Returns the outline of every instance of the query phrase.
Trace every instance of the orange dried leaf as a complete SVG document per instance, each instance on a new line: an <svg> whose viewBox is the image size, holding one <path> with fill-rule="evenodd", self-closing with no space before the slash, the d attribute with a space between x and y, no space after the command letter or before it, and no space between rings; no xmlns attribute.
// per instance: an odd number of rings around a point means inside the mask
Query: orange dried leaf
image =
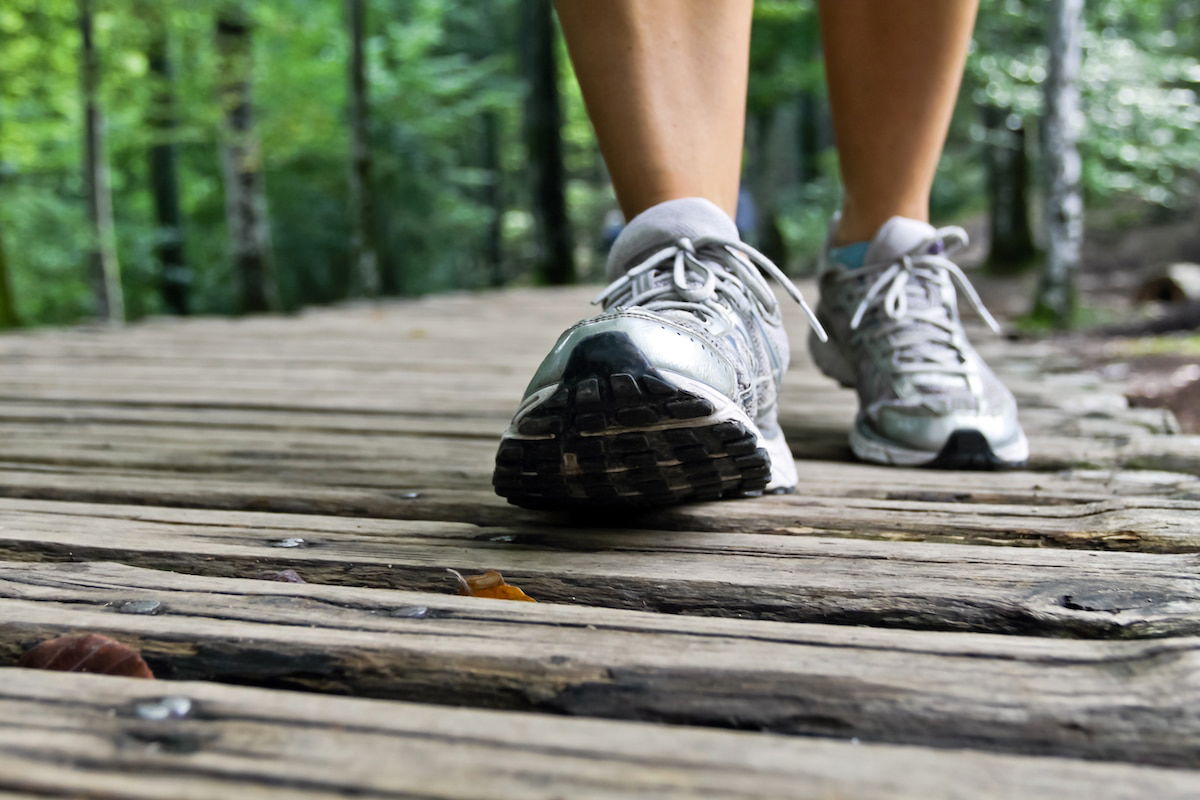
<svg viewBox="0 0 1200 800"><path fill-rule="evenodd" d="M134 649L103 635L89 633L85 634L69 634L42 642L24 654L17 664L22 667L57 671L80 672L154 679L154 675L139 653Z"/></svg>
<svg viewBox="0 0 1200 800"><path fill-rule="evenodd" d="M497 599L533 602L537 601L517 587L506 583L502 575L498 571L492 570L480 574L465 577L455 570L449 568L448 571L455 575L459 583L458 594L466 596L483 597Z"/></svg>

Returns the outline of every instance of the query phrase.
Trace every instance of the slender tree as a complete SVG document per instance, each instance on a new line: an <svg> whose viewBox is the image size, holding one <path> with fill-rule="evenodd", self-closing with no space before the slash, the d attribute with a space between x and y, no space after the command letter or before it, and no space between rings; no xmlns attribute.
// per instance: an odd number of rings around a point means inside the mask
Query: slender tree
<svg viewBox="0 0 1200 800"><path fill-rule="evenodd" d="M789 254L781 226L784 191L801 181L801 152L797 144L800 139L799 104L789 97L772 103L769 107L754 110L749 114L746 135L747 142L751 145L743 182L748 182L755 205L754 211L756 230L751 232L756 246L772 260L782 265L788 265Z"/></svg>
<svg viewBox="0 0 1200 800"><path fill-rule="evenodd" d="M0 237L0 329L15 327L20 323L15 307L14 297L12 292L7 258L3 240Z"/></svg>
<svg viewBox="0 0 1200 800"><path fill-rule="evenodd" d="M558 76L557 41L551 0L521 0L521 33L518 42L527 90L524 107L524 128L529 169L532 182L532 205L539 251L535 274L540 281L550 284L567 284L575 279L572 239L565 197L565 172L561 131L562 115Z"/></svg>
<svg viewBox="0 0 1200 800"><path fill-rule="evenodd" d="M94 36L94 18L92 0L78 0L77 20L81 39L80 71L84 122L84 152L83 175L91 240L88 253L89 273L92 281L96 315L113 323L121 323L125 316L110 189L108 181L103 142L103 119L98 94L100 78L99 65Z"/></svg>
<svg viewBox="0 0 1200 800"><path fill-rule="evenodd" d="M502 226L504 210L504 197L501 184L503 177L500 155L501 138L499 113L492 109L484 112L482 119L482 165L488 176L482 188L482 199L489 211L489 215L484 244L484 257L489 269L489 281L492 286L500 287L505 283Z"/></svg>
<svg viewBox="0 0 1200 800"><path fill-rule="evenodd" d="M234 267L238 282L240 309L245 312L267 311L278 307L277 290L272 266L270 239L260 145L254 122L254 109L251 89L253 76L252 19L242 2L225 2L220 6L216 21L216 41L220 74L219 97L223 115L222 159L226 199L226 215Z"/></svg>
<svg viewBox="0 0 1200 800"><path fill-rule="evenodd" d="M996 273L1013 273L1022 271L1031 266L1035 251L1029 218L1028 193L1029 189L1026 129L1022 120L1008 109L992 105L982 105L979 110L986 135L984 149L991 239L988 268Z"/></svg>
<svg viewBox="0 0 1200 800"><path fill-rule="evenodd" d="M159 266L160 290L164 307L173 314L188 314L191 274L185 260L184 238L178 179L178 163L176 139L177 113L167 28L160 7L155 3L147 3L139 6L150 26L150 37L147 54L150 71L154 81L150 112L147 121L153 135L153 142L149 154L149 171L157 228L155 251Z"/></svg>
<svg viewBox="0 0 1200 800"><path fill-rule="evenodd" d="M799 173L799 179L805 183L817 180L821 174L819 158L823 142L821 101L816 90L811 87L801 92L797 99L799 110L799 121L797 134Z"/></svg>
<svg viewBox="0 0 1200 800"><path fill-rule="evenodd" d="M365 48L365 0L345 0L351 46L349 65L349 92L351 168L349 182L351 206L351 246L353 262L353 284L355 293L367 296L377 296L381 287L375 230L375 214L371 182L373 162L369 136L369 111Z"/></svg>
<svg viewBox="0 0 1200 800"><path fill-rule="evenodd" d="M496 103L490 103L479 113L478 150L479 165L484 176L476 194L478 202L486 211L487 219L480 248L482 279L495 288L506 283L504 256L503 225L506 197L504 182L505 178L502 155L505 129L500 109ZM474 6L478 13L470 18L459 17L464 25L462 50L475 62L481 66L496 58L499 42L511 48L516 29L505 12L509 4L503 0L487 0Z"/></svg>
<svg viewBox="0 0 1200 800"><path fill-rule="evenodd" d="M1036 298L1035 315L1059 327L1067 327L1072 319L1076 302L1074 281L1079 263L1083 229L1083 206L1081 188L1082 163L1078 145L1083 125L1078 82L1082 59L1083 0L1054 0L1050 3L1049 62L1044 88L1045 106L1043 125L1043 167L1046 177L1046 209L1047 255Z"/></svg>

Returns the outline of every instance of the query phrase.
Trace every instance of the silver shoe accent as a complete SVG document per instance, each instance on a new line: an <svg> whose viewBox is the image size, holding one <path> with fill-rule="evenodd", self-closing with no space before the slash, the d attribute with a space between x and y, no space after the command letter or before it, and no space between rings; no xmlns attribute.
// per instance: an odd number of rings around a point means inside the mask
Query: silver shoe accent
<svg viewBox="0 0 1200 800"><path fill-rule="evenodd" d="M777 422L777 391L789 358L778 303L766 277L776 280L804 308L818 337L826 337L815 315L786 275L758 251L731 237L704 234L658 238L653 248L608 285L595 300L605 311L566 330L537 370L514 419L502 438L493 482L498 493L517 504L533 507L640 507L792 490L796 483L795 465ZM733 225L719 209L706 203L686 215L689 227ZM636 229L632 238L654 238Z"/></svg>
<svg viewBox="0 0 1200 800"><path fill-rule="evenodd" d="M830 342L809 341L818 368L844 385L858 389L860 410L850 437L851 448L859 458L877 463L965 468L987 468L1019 465L1028 458L1028 444L1018 422L1016 403L1011 394L969 344L959 316L957 296L960 291L987 325L998 334L1001 330L960 267L945 255L966 245L967 233L957 225L938 229L916 221L896 217L883 226L875 241L890 238L904 243L898 252L879 247L886 256L863 265L851 269L825 261L821 280L822 296L817 311L831 334Z"/></svg>

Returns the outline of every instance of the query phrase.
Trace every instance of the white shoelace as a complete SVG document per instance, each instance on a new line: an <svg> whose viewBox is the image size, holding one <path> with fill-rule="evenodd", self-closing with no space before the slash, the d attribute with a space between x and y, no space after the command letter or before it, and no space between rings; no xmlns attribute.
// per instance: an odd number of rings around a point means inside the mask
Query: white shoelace
<svg viewBox="0 0 1200 800"><path fill-rule="evenodd" d="M949 226L937 230L934 235L891 264L844 271L842 280L856 280L864 275L864 270L879 272L856 308L850 322L850 329L873 341L881 341L892 358L893 368L899 372L937 372L967 376L968 371L963 351L964 342L958 318L940 298L925 308L909 310L910 291L914 290L926 298L935 287L940 295L941 276L949 275L952 283L967 299L986 324L996 333L1002 332L999 326L960 267L943 254L927 252L940 241L948 253L967 245L968 236L960 226ZM883 318L869 329L859 330L864 318L873 309L881 309ZM944 335L931 337L930 328L907 324L914 321L925 323Z"/></svg>
<svg viewBox="0 0 1200 800"><path fill-rule="evenodd" d="M764 275L773 279L801 306L810 324L822 341L828 341L827 334L800 292L783 271L764 255L744 242L718 237L699 237L695 239L682 238L654 253L607 286L593 302L606 308L638 306L653 311L679 310L696 314L707 324L717 323L723 331L731 324L729 310L738 306L741 298L750 298L768 319L776 316L778 302ZM671 270L670 279L655 274L665 270L669 263Z"/></svg>

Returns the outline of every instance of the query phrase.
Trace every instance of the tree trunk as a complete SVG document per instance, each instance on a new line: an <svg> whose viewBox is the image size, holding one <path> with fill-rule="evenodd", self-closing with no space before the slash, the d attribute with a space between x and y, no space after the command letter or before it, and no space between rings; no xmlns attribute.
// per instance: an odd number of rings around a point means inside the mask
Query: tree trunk
<svg viewBox="0 0 1200 800"><path fill-rule="evenodd" d="M988 268L995 273L1010 274L1021 272L1031 266L1035 252L1029 220L1028 196L1028 167L1025 126L1009 109L986 105L979 108L986 135L984 148L987 182L991 243L988 261Z"/></svg>
<svg viewBox="0 0 1200 800"><path fill-rule="evenodd" d="M483 114L482 154L483 166L488 176L484 189L483 201L489 212L489 216L484 246L484 254L489 272L489 281L492 286L499 287L506 282L504 273L502 227L504 209L501 183L502 173L500 158L500 121L498 112L490 110Z"/></svg>
<svg viewBox="0 0 1200 800"><path fill-rule="evenodd" d="M772 260L786 269L789 262L787 244L780 226L782 197L788 187L796 185L800 180L800 150L795 146L800 137L799 103L792 101L776 105L758 116L755 161L754 199L757 203L757 247Z"/></svg>
<svg viewBox="0 0 1200 800"><path fill-rule="evenodd" d="M223 117L222 159L226 194L226 213L235 273L238 281L240 309L245 312L267 311L278 307L277 290L271 263L270 240L260 146L254 124L251 88L253 65L251 17L241 3L226 3L219 10L216 22L216 39L220 80L219 95Z"/></svg>
<svg viewBox="0 0 1200 800"><path fill-rule="evenodd" d="M15 327L20 324L15 308L15 302L12 290L6 253L2 238L0 238L0 330Z"/></svg>
<svg viewBox="0 0 1200 800"><path fill-rule="evenodd" d="M1075 307L1075 276L1078 268L1083 228L1083 206L1080 185L1082 166L1078 145L1083 123L1078 82L1082 58L1083 0L1052 0L1050 7L1049 64L1044 88L1045 94L1043 166L1047 181L1046 204L1047 255L1037 294L1035 315L1058 327L1066 327L1071 323Z"/></svg>
<svg viewBox="0 0 1200 800"><path fill-rule="evenodd" d="M351 165L349 183L351 207L352 286L354 294L370 297L379 296L381 287L375 231L375 216L371 182L373 160L370 146L368 90L364 41L365 35L365 0L346 0L346 9L351 45L349 65L349 104L351 135Z"/></svg>
<svg viewBox="0 0 1200 800"><path fill-rule="evenodd" d="M154 81L152 104L148 122L155 138L149 156L150 177L157 229L155 250L160 272L160 289L164 306L171 314L186 315L189 309L188 295L191 275L185 260L183 225L178 184L177 147L175 139L177 125L176 106L166 26L156 4L146 4L138 7L149 16L151 35L148 51L149 68Z"/></svg>
<svg viewBox="0 0 1200 800"><path fill-rule="evenodd" d="M103 120L98 98L99 66L95 47L92 0L78 0L78 24L81 37L80 71L84 118L84 148L83 181L87 204L91 240L88 254L89 272L93 288L97 316L110 322L121 323L125 318L119 262L117 257L110 188L108 183L103 144Z"/></svg>
<svg viewBox="0 0 1200 800"><path fill-rule="evenodd" d="M535 275L540 282L551 284L571 283L575 277L572 240L565 198L565 172L561 134L562 116L560 101L555 29L551 0L521 0L522 32L520 45L522 66L528 86L524 107L525 136L532 182L532 208L536 226L538 251Z"/></svg>
<svg viewBox="0 0 1200 800"><path fill-rule="evenodd" d="M819 98L814 90L809 89L801 93L797 100L799 111L799 120L797 133L798 149L798 179L804 184L820 178L820 163L821 115Z"/></svg>

